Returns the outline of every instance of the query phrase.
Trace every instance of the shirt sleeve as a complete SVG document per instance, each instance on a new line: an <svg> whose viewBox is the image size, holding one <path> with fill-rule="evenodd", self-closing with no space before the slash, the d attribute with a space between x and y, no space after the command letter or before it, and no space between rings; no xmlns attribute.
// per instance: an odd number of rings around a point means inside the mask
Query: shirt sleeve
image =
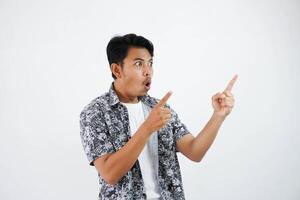
<svg viewBox="0 0 300 200"><path fill-rule="evenodd" d="M95 114L91 112L85 112L83 111L80 115L80 130L81 142L90 165L94 167L93 161L97 158L105 154L114 152L114 149L112 143L108 134L108 130L104 120L104 116L99 113Z"/></svg>
<svg viewBox="0 0 300 200"><path fill-rule="evenodd" d="M171 111L172 117L171 121L173 134L175 143L175 145L177 141L185 135L190 133L186 125L180 120L178 115L173 109L168 106L169 107ZM177 148L176 147L176 152L179 152Z"/></svg>

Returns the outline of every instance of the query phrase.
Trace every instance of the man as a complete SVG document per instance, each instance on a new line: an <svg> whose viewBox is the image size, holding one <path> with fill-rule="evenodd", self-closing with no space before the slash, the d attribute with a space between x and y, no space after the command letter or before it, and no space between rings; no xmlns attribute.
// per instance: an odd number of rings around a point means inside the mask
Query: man
<svg viewBox="0 0 300 200"><path fill-rule="evenodd" d="M224 92L215 94L212 98L212 105L214 109L213 115L201 132L195 137L190 133L185 125L180 120L177 114L167 103L172 93L170 90L161 100L152 97L146 93L150 90L153 73L153 44L144 37L133 34L128 34L123 36L117 36L111 39L107 46L107 55L112 75L114 79L108 92L92 100L83 110L80 115L80 130L83 147L91 166L95 166L98 173L100 189L99 199L163 199L168 200L173 199L180 200L185 199L179 163L176 152L180 152L192 161L200 162L213 142L222 123L234 106L234 98L231 92L232 87L237 78L237 75L231 80Z"/></svg>

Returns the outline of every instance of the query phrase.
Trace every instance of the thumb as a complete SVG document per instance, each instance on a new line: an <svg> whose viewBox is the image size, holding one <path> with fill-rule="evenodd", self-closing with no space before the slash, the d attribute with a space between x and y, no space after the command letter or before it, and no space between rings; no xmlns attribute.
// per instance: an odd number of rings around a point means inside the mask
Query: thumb
<svg viewBox="0 0 300 200"><path fill-rule="evenodd" d="M216 100L220 98L223 99L221 98L225 98L225 94L219 92L217 93L214 95L213 94L212 100Z"/></svg>

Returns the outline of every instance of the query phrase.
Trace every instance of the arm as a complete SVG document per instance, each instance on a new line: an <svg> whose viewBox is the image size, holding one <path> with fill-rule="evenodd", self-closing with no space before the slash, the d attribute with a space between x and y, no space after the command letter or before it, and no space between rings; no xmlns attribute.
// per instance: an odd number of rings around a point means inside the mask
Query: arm
<svg viewBox="0 0 300 200"><path fill-rule="evenodd" d="M98 158L93 162L97 170L108 183L112 185L116 184L132 167L136 161L138 157L148 140L151 134L147 128L142 125L136 132L133 136L121 149L114 153L109 153L102 156Z"/></svg>
<svg viewBox="0 0 300 200"><path fill-rule="evenodd" d="M138 158L139 154L140 154L152 133L158 130L166 124L170 120L171 116L171 111L167 108L163 108L166 102L172 93L168 92L162 100L152 109L144 123L141 125L131 139L119 150L117 152L105 154L106 155L101 156L94 161L94 164L97 170L106 181L110 184L116 184L132 167Z"/></svg>
<svg viewBox="0 0 300 200"><path fill-rule="evenodd" d="M192 134L188 134L184 136L176 143L178 150L191 160L196 162L200 162L212 144L216 136L221 125L225 118L221 117L217 115L213 114L212 116L203 129L195 138Z"/></svg>
<svg viewBox="0 0 300 200"><path fill-rule="evenodd" d="M229 83L225 90L221 93L218 93L212 96L212 105L214 109L214 113L201 132L194 138L193 134L188 134L177 141L176 145L178 150L191 160L196 162L200 162L210 147L214 140L217 134L220 127L225 119L231 111L234 105L234 98L231 90L237 78L237 74Z"/></svg>

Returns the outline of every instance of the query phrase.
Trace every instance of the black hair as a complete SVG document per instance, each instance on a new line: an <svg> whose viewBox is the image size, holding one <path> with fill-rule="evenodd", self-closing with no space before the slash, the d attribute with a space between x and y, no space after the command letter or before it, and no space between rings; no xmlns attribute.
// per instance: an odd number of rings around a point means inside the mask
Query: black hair
<svg viewBox="0 0 300 200"><path fill-rule="evenodd" d="M107 46L106 51L109 64L110 67L112 63L120 64L122 68L123 66L123 61L126 57L128 52L129 47L137 47L146 48L149 52L152 57L153 57L154 46L153 46L152 42L142 36L139 36L133 33L132 33L121 36L116 36L110 39L110 40ZM115 80L117 78L116 77L112 72L112 76Z"/></svg>

